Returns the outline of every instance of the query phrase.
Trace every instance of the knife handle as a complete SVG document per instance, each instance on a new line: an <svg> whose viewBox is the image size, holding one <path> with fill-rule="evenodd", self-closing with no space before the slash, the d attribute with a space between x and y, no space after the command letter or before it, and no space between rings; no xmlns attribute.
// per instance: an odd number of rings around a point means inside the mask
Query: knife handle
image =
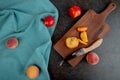
<svg viewBox="0 0 120 80"><path fill-rule="evenodd" d="M90 47L84 48L82 48L84 53L88 53L88 52L93 50L101 45L103 41L103 39L98 39L97 41L93 43Z"/></svg>
<svg viewBox="0 0 120 80"><path fill-rule="evenodd" d="M78 56L74 55L70 55L68 56L63 60L66 61L70 60Z"/></svg>

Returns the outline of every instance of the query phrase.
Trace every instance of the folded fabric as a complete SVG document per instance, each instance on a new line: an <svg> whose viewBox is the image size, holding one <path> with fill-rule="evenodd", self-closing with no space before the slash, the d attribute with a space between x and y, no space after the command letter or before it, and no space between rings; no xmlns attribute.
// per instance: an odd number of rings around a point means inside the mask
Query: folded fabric
<svg viewBox="0 0 120 80"><path fill-rule="evenodd" d="M51 47L52 44L51 37L53 33L57 22L58 16L58 12L54 5L48 0L0 0L0 80L30 80L26 75L26 69L31 65L37 65L40 69L40 73L38 77L33 80L50 80L50 77L48 71L48 64ZM19 45L14 49L10 49L5 46L7 39L12 37L16 37L18 39L19 43ZM44 24L42 20L43 19L49 15L50 15L54 17L55 19L55 23L53 27L47 28Z"/></svg>

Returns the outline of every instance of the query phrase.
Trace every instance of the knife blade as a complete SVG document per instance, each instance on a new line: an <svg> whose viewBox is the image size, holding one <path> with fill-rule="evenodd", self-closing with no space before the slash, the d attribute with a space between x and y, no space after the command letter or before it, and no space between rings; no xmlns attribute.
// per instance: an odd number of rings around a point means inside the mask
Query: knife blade
<svg viewBox="0 0 120 80"><path fill-rule="evenodd" d="M64 59L61 61L59 65L60 65L61 67L64 62L65 61L67 61L79 56L87 53L90 51L91 51L97 48L102 44L103 40L104 39L99 39L96 41L90 46L86 48L82 48L80 49L68 56Z"/></svg>

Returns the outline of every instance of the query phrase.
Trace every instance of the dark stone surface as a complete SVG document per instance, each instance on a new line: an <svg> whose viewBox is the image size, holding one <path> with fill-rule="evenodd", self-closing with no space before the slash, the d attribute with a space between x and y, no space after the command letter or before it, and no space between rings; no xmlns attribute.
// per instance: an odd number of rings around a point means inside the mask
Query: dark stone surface
<svg viewBox="0 0 120 80"><path fill-rule="evenodd" d="M54 33L53 38L52 36L53 45L65 34L80 17L79 17L75 19L71 19L68 14L68 9L73 5L77 5L81 7L83 12L81 16L89 9L93 9L98 13L104 10L108 4L112 1L116 3L118 8L107 17L106 21L110 26L110 30L109 32L104 39L104 40L103 44L97 49L93 51L99 55L100 59L100 63L94 66L91 65L86 62L85 58L83 59L81 63L80 63L75 67L71 67L68 63L64 63L62 67L59 67L59 64L62 59L62 58L52 47L50 58L49 67L49 71L51 79L52 80L120 80L120 41L119 43L120 39L120 0L51 0L56 7L58 8L59 12L59 19L58 24Z"/></svg>

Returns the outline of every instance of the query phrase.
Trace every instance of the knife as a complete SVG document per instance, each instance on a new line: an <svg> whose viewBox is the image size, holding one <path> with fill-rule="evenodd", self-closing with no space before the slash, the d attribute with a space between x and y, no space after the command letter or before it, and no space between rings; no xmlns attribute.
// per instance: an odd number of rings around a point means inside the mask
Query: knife
<svg viewBox="0 0 120 80"><path fill-rule="evenodd" d="M64 62L65 61L67 61L79 56L87 53L90 51L91 51L97 48L102 44L103 40L104 39L99 39L96 41L90 46L86 48L82 48L80 49L68 56L64 59L61 61L59 65L60 65L61 67Z"/></svg>

